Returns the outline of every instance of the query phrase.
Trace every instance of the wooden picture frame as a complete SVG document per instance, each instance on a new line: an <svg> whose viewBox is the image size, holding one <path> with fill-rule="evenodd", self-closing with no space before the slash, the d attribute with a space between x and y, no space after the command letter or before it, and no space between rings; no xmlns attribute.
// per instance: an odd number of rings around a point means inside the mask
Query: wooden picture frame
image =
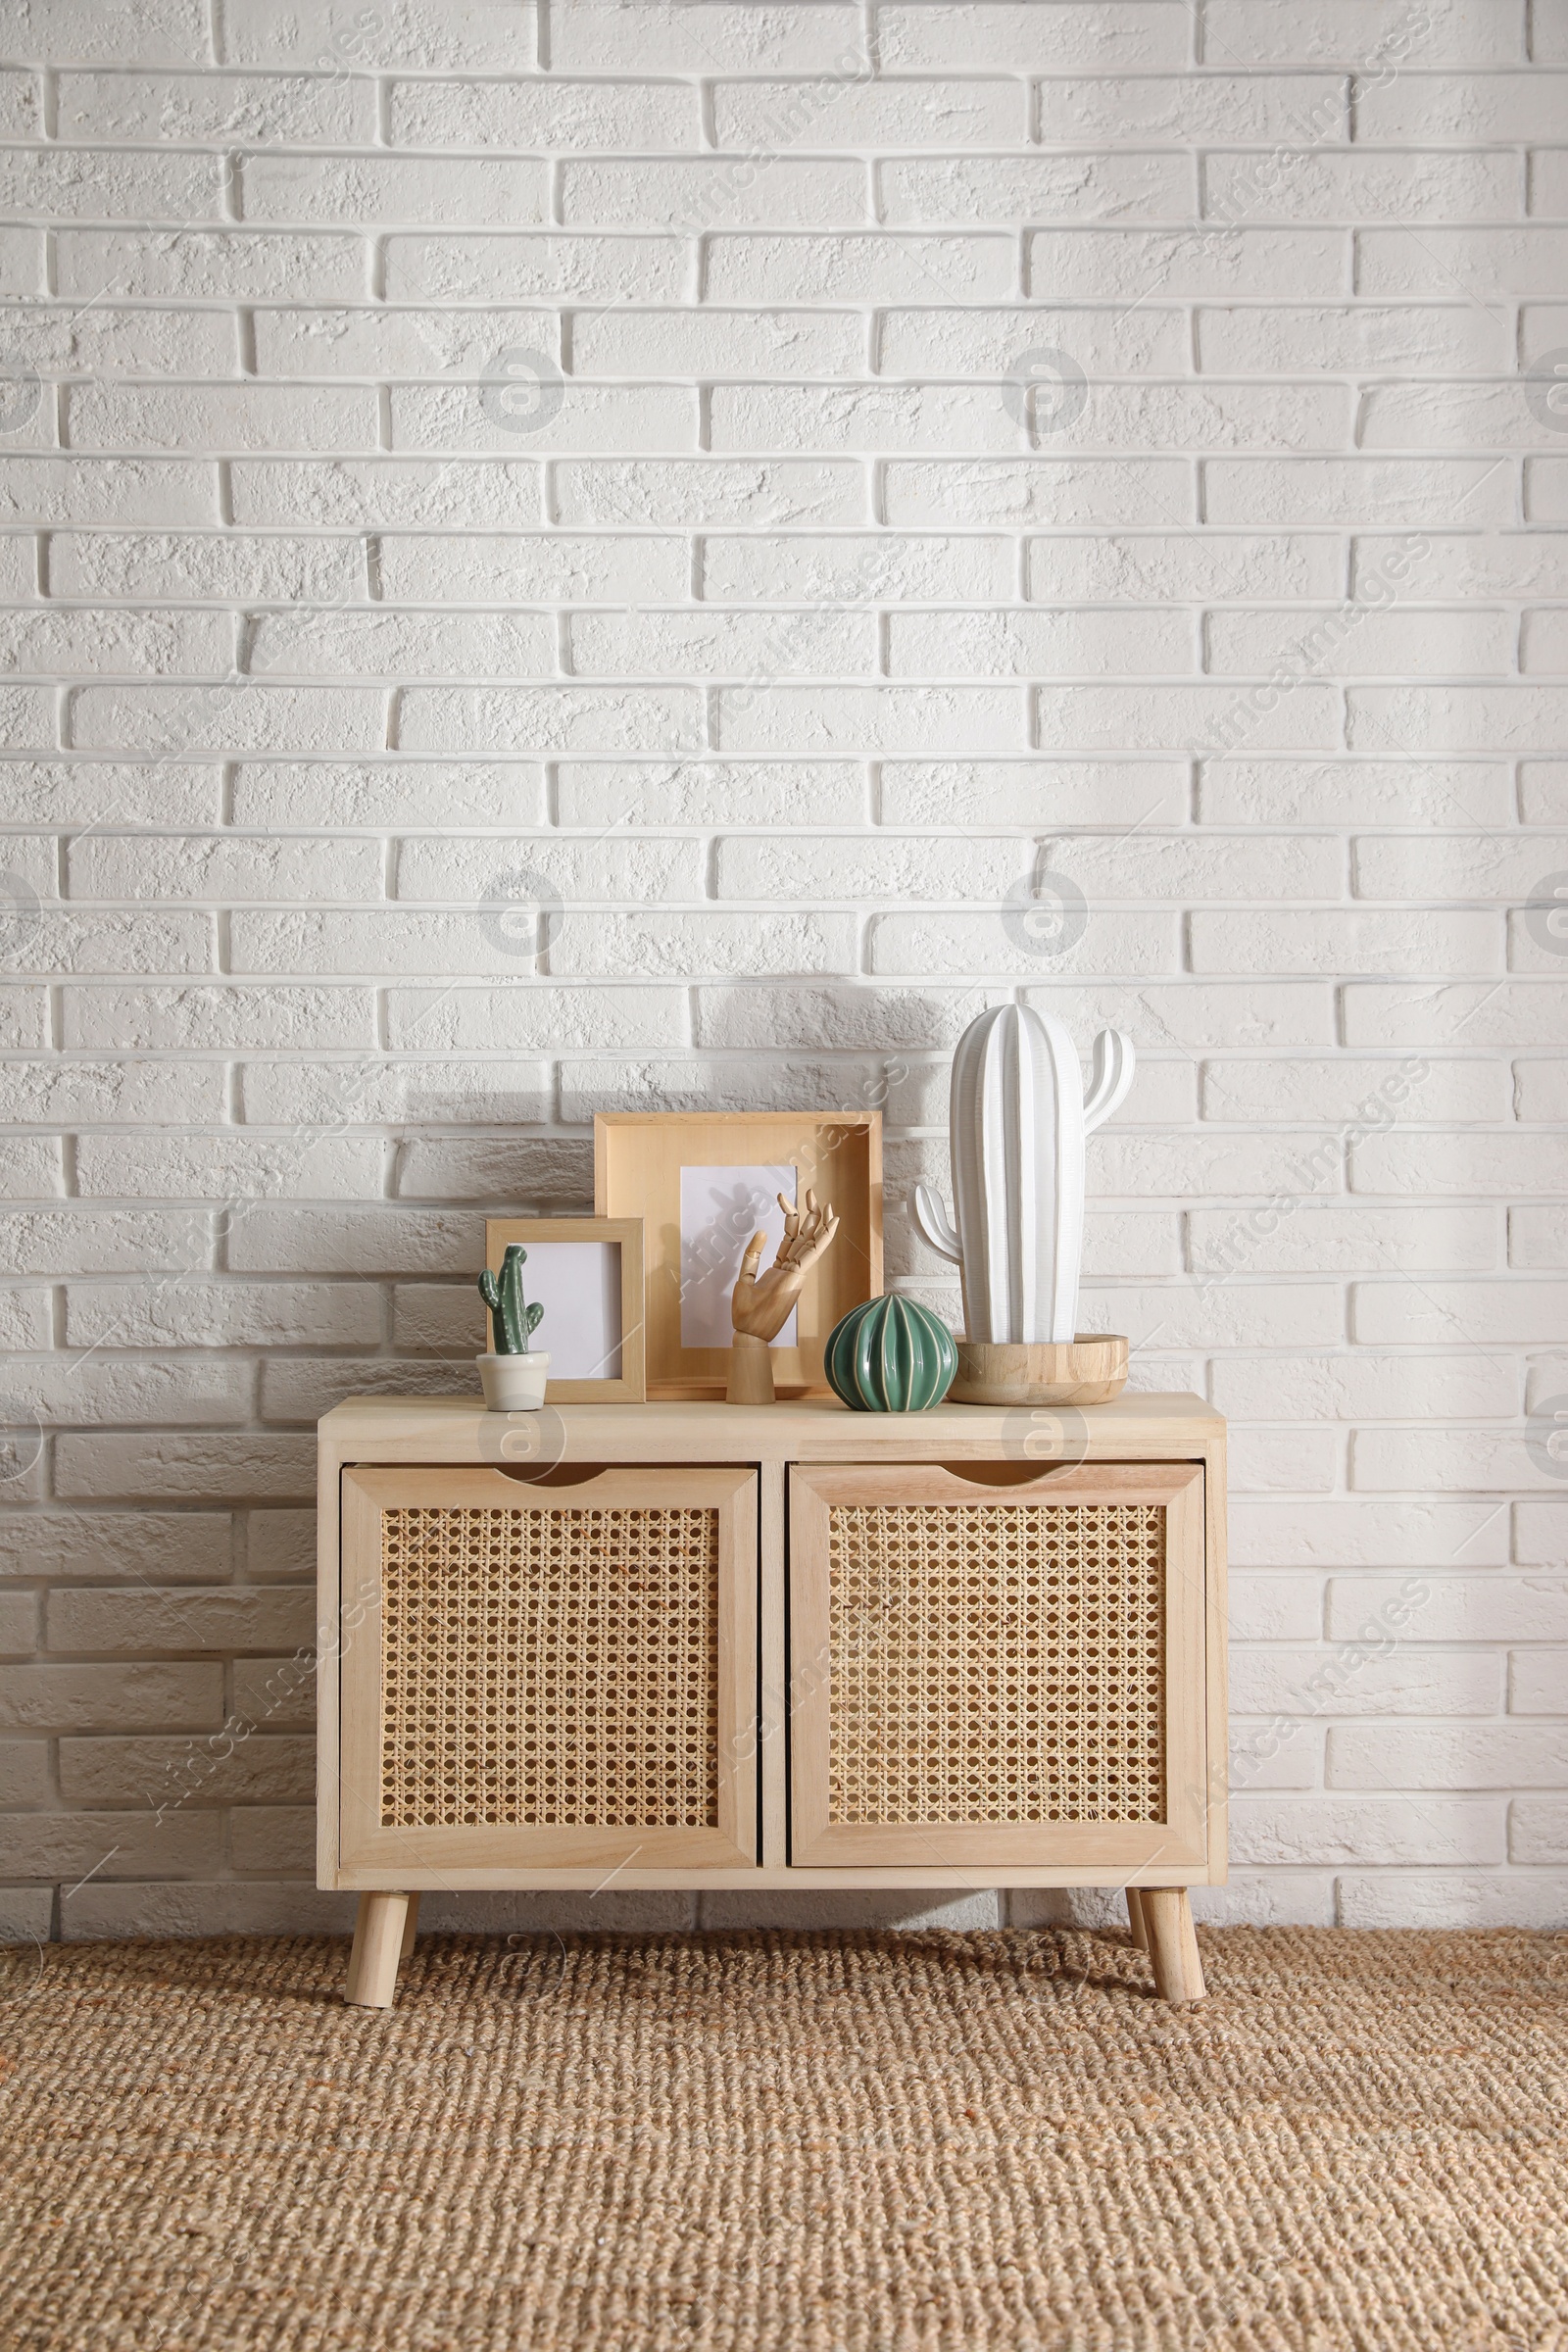
<svg viewBox="0 0 1568 2352"><path fill-rule="evenodd" d="M807 1189L832 1203L840 1221L834 1242L806 1277L794 1317L771 1349L775 1394L785 1396L827 1395L821 1352L831 1329L851 1307L881 1294L883 1278L881 1112L598 1113L595 1120L595 1209L601 1218L641 1218L644 1230L647 1396L663 1400L721 1399L725 1394L731 1348L718 1328L720 1279L707 1307L711 1343L690 1344L692 1236L682 1217L682 1180L733 1169L741 1180L787 1168L795 1172L797 1205L804 1207ZM750 1231L764 1218L749 1213L748 1202L760 1203L762 1187L739 1182L733 1233L726 1238L737 1264Z"/></svg>
<svg viewBox="0 0 1568 2352"><path fill-rule="evenodd" d="M619 1250L619 1374L548 1377L545 1402L643 1402L646 1398L645 1290L643 1227L640 1217L578 1216L488 1219L486 1223L486 1259L489 1269L499 1272L506 1246L516 1243L528 1250L530 1267L536 1250L563 1244L596 1245ZM542 1349L552 1353L549 1312L538 1333Z"/></svg>

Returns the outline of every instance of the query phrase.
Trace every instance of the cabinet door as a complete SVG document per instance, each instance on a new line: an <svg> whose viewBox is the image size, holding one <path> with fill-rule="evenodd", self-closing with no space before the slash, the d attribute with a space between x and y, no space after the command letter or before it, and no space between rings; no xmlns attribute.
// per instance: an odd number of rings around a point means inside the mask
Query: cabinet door
<svg viewBox="0 0 1568 2352"><path fill-rule="evenodd" d="M736 1865L755 1861L756 1474L731 1468L559 1470L532 1484L491 1468L355 1469L343 1472L341 1866L345 1879L398 1885L419 1870L452 1874L449 1883L499 1884L532 1869Z"/></svg>
<svg viewBox="0 0 1568 2352"><path fill-rule="evenodd" d="M798 1468L791 1475L790 1544L792 1862L799 1865L1192 1866L1206 1862L1204 1785L1203 1470L1181 1463L1057 1468L1010 1484L1010 1465Z"/></svg>

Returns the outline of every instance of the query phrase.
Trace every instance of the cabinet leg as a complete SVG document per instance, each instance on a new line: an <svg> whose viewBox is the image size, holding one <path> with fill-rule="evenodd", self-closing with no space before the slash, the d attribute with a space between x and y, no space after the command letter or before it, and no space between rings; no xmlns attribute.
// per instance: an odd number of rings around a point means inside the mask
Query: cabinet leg
<svg viewBox="0 0 1568 2352"><path fill-rule="evenodd" d="M1130 1886L1124 1890L1132 1941L1147 1953L1149 1949L1148 1934L1145 1923L1141 1890Z"/></svg>
<svg viewBox="0 0 1568 2352"><path fill-rule="evenodd" d="M346 2003L381 2008L391 2007L395 1994L397 1975L411 1905L407 1893L378 1891L362 1894L344 1996Z"/></svg>
<svg viewBox="0 0 1568 2352"><path fill-rule="evenodd" d="M1142 1888L1141 1907L1157 1993L1172 2005L1187 2005L1202 2001L1206 1994L1192 1917L1189 1894L1185 1888Z"/></svg>
<svg viewBox="0 0 1568 2352"><path fill-rule="evenodd" d="M421 1894L416 1890L409 1894L407 1901L407 1913L399 1955L400 1962L408 1958L413 1950L417 1930Z"/></svg>

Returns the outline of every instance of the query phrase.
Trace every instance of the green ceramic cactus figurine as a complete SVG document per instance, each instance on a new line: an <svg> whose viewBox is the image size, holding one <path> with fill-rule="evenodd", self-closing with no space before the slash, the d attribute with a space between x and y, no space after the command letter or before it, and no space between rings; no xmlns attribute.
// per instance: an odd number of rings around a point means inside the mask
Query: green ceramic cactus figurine
<svg viewBox="0 0 1568 2352"><path fill-rule="evenodd" d="M542 1303L527 1304L524 1299L521 1268L528 1252L520 1243L506 1246L499 1279L489 1268L479 1275L477 1286L491 1315L496 1355L521 1355L529 1352L528 1341L545 1313Z"/></svg>

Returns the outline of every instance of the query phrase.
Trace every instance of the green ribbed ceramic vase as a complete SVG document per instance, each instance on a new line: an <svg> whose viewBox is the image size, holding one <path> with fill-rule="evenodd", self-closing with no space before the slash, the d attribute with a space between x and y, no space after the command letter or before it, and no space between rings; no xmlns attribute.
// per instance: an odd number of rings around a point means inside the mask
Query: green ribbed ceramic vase
<svg viewBox="0 0 1568 2352"><path fill-rule="evenodd" d="M940 1403L958 1369L956 1349L951 1330L935 1313L899 1296L885 1296L854 1307L831 1331L824 1351L824 1372L835 1394L854 1410L893 1412L920 1411Z"/></svg>

